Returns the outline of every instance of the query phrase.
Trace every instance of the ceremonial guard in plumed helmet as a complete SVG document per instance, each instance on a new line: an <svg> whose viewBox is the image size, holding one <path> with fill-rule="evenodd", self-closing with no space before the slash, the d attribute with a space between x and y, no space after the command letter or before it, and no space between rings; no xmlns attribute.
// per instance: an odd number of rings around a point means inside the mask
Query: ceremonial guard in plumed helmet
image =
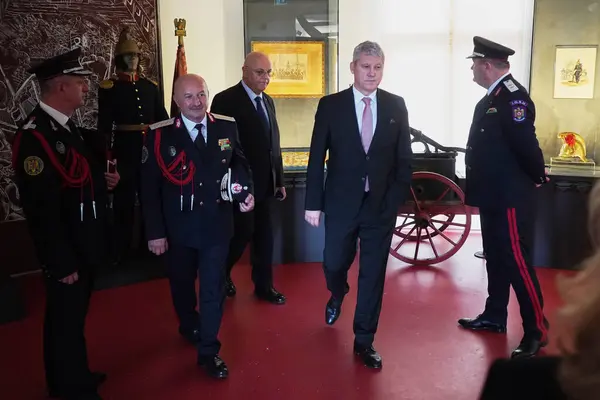
<svg viewBox="0 0 600 400"><path fill-rule="evenodd" d="M110 159L116 159L116 168L120 173L122 179L121 183L114 193L113 207L114 213L113 257L116 262L128 254L133 236L134 216L134 208L139 190L139 176L141 153L145 135L150 124L167 119L168 115L164 106L164 99L156 83L142 75L140 62L141 52L137 44L130 36L129 29L125 27L115 48L115 59L116 75L100 83L98 93L98 130L108 138Z"/></svg>

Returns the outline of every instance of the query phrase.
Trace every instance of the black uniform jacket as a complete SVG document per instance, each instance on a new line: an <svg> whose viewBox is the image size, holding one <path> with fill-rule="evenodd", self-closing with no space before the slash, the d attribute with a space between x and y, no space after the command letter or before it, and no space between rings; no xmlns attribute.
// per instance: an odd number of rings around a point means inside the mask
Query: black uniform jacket
<svg viewBox="0 0 600 400"><path fill-rule="evenodd" d="M169 118L164 106L164 99L159 90L157 84L150 80L137 74L130 74L120 73L107 80L100 82L98 90L98 131L110 139L113 132L117 135L129 135L147 130L149 125ZM139 149L135 156L139 159Z"/></svg>
<svg viewBox="0 0 600 400"><path fill-rule="evenodd" d="M535 358L521 359L497 359L490 367L480 395L479 400L568 400L560 385L557 377L561 358L554 356L540 356Z"/></svg>
<svg viewBox="0 0 600 400"><path fill-rule="evenodd" d="M535 132L535 107L525 88L521 85L509 74L488 94L476 105L468 140L465 159L466 169L466 201L470 206L489 208L503 208L514 207L525 202L530 202L534 193L535 185L545 183L545 166L543 156Z"/></svg>
<svg viewBox="0 0 600 400"><path fill-rule="evenodd" d="M349 88L338 93L322 97L317 109L311 143L307 175L306 210L323 210L326 214L352 218L357 215L363 201L365 190L365 180L368 173L370 190L369 203L379 212L389 215L397 212L398 207L407 197L411 182L411 164L412 152L407 108L402 98L381 89L377 89L377 120L376 127L369 151L365 153L362 143L355 108L353 89ZM324 186L324 163L327 150L329 154L327 169L327 178Z"/></svg>
<svg viewBox="0 0 600 400"><path fill-rule="evenodd" d="M107 199L106 181L104 175L106 170L105 139L95 131L82 129L71 133L38 106L29 116L26 123L17 131L13 145L13 165L23 207L38 257L48 276L60 279L91 265L97 265L104 260L106 253L105 231Z"/></svg>
<svg viewBox="0 0 600 400"><path fill-rule="evenodd" d="M233 118L214 114L208 114L207 123L207 143L203 145L203 139L200 132L195 143L191 138L180 116L151 125L142 157L142 171L141 190L144 202L142 207L148 241L166 237L169 242L200 249L207 244L229 240L233 232L233 207L239 205L223 200L221 193L221 181L231 168L233 198L237 201L244 201L249 193L253 191L250 169L239 143L236 124Z"/></svg>
<svg viewBox="0 0 600 400"><path fill-rule="evenodd" d="M260 200L274 195L276 187L282 187L284 182L282 156L280 142L280 134L276 114L275 105L272 98L263 92L262 96L267 110L270 128L266 131L253 102L248 95L241 82L214 96L212 101L211 111L233 117L237 122L240 140L245 155L252 169L256 198Z"/></svg>

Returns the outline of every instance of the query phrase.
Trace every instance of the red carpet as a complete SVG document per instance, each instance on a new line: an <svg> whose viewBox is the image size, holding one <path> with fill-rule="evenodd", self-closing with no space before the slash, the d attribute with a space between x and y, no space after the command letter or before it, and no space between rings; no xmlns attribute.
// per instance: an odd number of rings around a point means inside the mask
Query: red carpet
<svg viewBox="0 0 600 400"><path fill-rule="evenodd" d="M384 367L380 373L368 370L354 360L352 354L352 320L356 298L356 265L352 269L350 280L351 290L345 301L341 317L333 328L324 325L324 307L328 297L320 264L292 265L276 267L276 287L288 297L286 306L272 306L253 299L249 268L245 263L236 267L233 278L238 287L238 297L227 300L225 317L221 331L222 356L230 368L230 378L225 381L213 381L195 367L195 350L178 335L167 282L160 280L95 292L86 328L92 368L106 372L109 378L99 391L105 399L184 400L195 399L294 399L326 400L345 399L475 400L488 366L493 359L507 355L522 337L521 322L515 297L511 298L508 335L476 334L459 329L456 324L458 317L478 315L482 308L487 294L484 262L472 256L480 247L480 237L473 233L462 249L448 261L431 268L413 268L390 258L383 308L375 346L383 357ZM41 346L42 340L43 288L37 276L27 278L28 316L24 321L0 326L1 355L0 360L0 398L9 400L43 399L45 395ZM545 295L546 313L551 323L558 303L554 280L558 271L543 269L538 271ZM552 341L548 351L556 349Z"/></svg>

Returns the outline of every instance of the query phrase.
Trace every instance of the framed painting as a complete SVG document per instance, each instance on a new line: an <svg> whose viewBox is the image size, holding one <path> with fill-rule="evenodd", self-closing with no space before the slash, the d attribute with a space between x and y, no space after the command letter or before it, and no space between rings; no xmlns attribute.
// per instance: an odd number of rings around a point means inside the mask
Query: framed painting
<svg viewBox="0 0 600 400"><path fill-rule="evenodd" d="M263 52L268 56L272 64L272 78L265 92L275 98L319 98L325 95L326 91L325 56L325 43L321 41L251 41L251 50Z"/></svg>
<svg viewBox="0 0 600 400"><path fill-rule="evenodd" d="M73 118L77 126L96 130L97 110L97 91L99 82L112 76L114 72L114 51L121 31L126 25L142 52L140 60L144 75L150 79L162 83L162 75L157 0L104 0L84 1L44 0L0 1L0 47L11 50L0 53L0 222L24 219L18 201L18 192L12 178L11 158L12 154L11 143L18 126L24 123L28 115L37 105L40 99L39 85L32 75L27 72L30 65L78 47L82 49L81 63L94 72L89 78L89 90L84 105L77 110Z"/></svg>
<svg viewBox="0 0 600 400"><path fill-rule="evenodd" d="M554 73L554 98L559 99L590 99L594 98L594 91L596 70L597 54L598 47L595 45L582 45L578 46L556 46Z"/></svg>

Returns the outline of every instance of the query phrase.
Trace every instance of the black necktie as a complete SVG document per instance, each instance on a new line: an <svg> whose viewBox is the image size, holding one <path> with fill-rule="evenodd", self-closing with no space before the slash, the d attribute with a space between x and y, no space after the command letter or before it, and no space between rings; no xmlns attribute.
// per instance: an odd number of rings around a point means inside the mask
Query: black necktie
<svg viewBox="0 0 600 400"><path fill-rule="evenodd" d="M197 129L198 133L196 138L194 142L199 149L205 149L206 147L206 143L202 134L202 130L203 124L199 124L195 125L195 129Z"/></svg>
<svg viewBox="0 0 600 400"><path fill-rule="evenodd" d="M78 130L74 122L69 118L67 121L67 125L69 129L72 134L77 134L78 132Z"/></svg>
<svg viewBox="0 0 600 400"><path fill-rule="evenodd" d="M67 125L72 135L75 135L75 137L80 139L83 140L83 138L80 132L74 122L69 118L67 121Z"/></svg>
<svg viewBox="0 0 600 400"><path fill-rule="evenodd" d="M260 119L263 124L263 125L268 132L270 129L268 120L264 109L262 105L262 97L256 95L255 99L257 107L257 111Z"/></svg>

